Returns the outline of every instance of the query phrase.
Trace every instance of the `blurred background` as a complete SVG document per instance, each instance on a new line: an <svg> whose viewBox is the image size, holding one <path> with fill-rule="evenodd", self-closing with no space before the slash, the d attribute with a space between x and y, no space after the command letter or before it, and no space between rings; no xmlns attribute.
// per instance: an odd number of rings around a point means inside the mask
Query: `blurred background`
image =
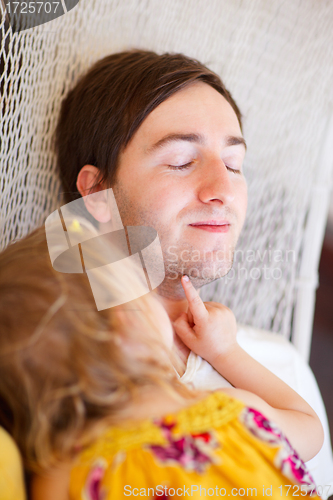
<svg viewBox="0 0 333 500"><path fill-rule="evenodd" d="M330 210L325 235L321 256L319 268L319 286L317 290L312 342L310 361L310 365L316 377L326 408L330 427L331 441L333 446L333 339L333 192L331 198Z"/></svg>

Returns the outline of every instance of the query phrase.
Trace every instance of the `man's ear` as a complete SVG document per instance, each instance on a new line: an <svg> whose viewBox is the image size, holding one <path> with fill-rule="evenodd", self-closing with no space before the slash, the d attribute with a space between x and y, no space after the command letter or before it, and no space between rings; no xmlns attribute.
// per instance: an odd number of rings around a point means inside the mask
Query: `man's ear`
<svg viewBox="0 0 333 500"><path fill-rule="evenodd" d="M80 171L77 178L77 188L83 198L87 210L96 220L103 223L111 221L111 211L108 203L107 202L107 188L101 183L96 183L100 174L100 170L96 167L92 165L85 165Z"/></svg>

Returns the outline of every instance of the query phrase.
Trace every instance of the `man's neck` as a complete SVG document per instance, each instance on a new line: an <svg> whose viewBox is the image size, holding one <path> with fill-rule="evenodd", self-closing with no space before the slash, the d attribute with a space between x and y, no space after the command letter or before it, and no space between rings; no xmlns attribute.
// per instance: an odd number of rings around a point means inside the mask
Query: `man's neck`
<svg viewBox="0 0 333 500"><path fill-rule="evenodd" d="M167 312L171 322L175 321L181 314L183 312L187 312L188 306L187 299L174 300L161 295L160 295L157 291L156 296L158 299L162 304Z"/></svg>
<svg viewBox="0 0 333 500"><path fill-rule="evenodd" d="M188 303L186 298L182 300L175 300L165 297L154 291L156 294L156 296L165 308L167 312L171 322L175 321L179 317L182 312L187 312L188 307ZM180 357L184 364L184 368L183 372L178 374L181 376L185 373L187 360L189 355L191 351L174 332L174 343L178 353Z"/></svg>

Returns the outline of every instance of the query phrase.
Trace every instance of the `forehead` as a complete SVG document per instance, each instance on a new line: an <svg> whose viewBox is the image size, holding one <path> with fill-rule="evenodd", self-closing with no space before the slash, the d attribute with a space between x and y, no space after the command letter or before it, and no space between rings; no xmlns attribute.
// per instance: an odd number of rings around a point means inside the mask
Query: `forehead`
<svg viewBox="0 0 333 500"><path fill-rule="evenodd" d="M208 84L201 82L195 82L174 94L159 105L148 115L137 131L133 139L144 144L145 149L148 149L151 144L161 136L170 132L193 133L198 133L220 136L224 134L227 136L231 135L242 136L241 132L239 122L235 112L232 107L223 96Z"/></svg>

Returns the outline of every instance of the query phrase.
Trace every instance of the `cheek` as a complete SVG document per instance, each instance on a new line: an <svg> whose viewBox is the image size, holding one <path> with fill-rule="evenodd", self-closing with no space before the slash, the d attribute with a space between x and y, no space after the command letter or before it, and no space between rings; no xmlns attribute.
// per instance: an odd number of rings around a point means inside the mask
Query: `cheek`
<svg viewBox="0 0 333 500"><path fill-rule="evenodd" d="M241 181L237 186L237 195L235 198L237 201L237 205L239 213L243 221L244 221L247 209L248 198L248 194L247 185L245 178L244 178L239 181Z"/></svg>
<svg viewBox="0 0 333 500"><path fill-rule="evenodd" d="M146 205L150 206L152 212L151 213L158 217L160 220L164 220L173 218L173 214L178 214L184 205L184 195L179 188L179 185L177 186L173 183L168 182L166 178L164 182L157 184L151 183L149 189L145 191Z"/></svg>

